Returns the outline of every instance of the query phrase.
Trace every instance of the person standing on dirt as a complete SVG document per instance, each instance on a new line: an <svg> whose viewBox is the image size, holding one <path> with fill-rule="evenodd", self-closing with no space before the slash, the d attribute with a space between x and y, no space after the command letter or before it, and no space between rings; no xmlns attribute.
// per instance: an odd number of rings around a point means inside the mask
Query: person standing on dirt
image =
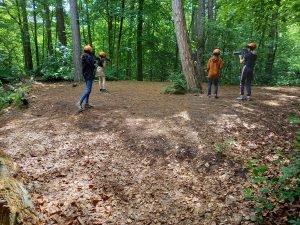
<svg viewBox="0 0 300 225"><path fill-rule="evenodd" d="M90 108L93 106L89 104L89 97L92 90L92 86L94 78L95 78L94 69L95 69L94 60L92 54L93 49L92 48L90 45L86 45L84 48L84 52L81 56L82 66L82 73L85 80L86 85L86 89L85 91L80 98L80 101L76 104L80 113L82 111L86 108Z"/></svg>
<svg viewBox="0 0 300 225"><path fill-rule="evenodd" d="M214 49L213 51L213 55L208 61L207 67L208 77L208 92L207 96L210 98L211 97L211 93L212 83L214 83L214 94L215 98L218 98L218 80L220 76L220 72L223 68L224 64L223 65L223 60L219 57L220 53L220 50L218 49Z"/></svg>
<svg viewBox="0 0 300 225"><path fill-rule="evenodd" d="M242 69L240 81L240 96L236 98L239 100L251 100L251 83L253 79L254 75L254 70L255 62L257 58L256 51L255 52L256 47L256 43L252 42L254 43L251 43L247 44L246 48L247 50L245 54L241 54L239 55L240 61L240 63L244 65ZM246 81L247 91L247 96L245 99L244 92L245 81Z"/></svg>
<svg viewBox="0 0 300 225"><path fill-rule="evenodd" d="M98 61L97 74L99 77L99 84L100 92L107 93L109 93L108 92L105 85L106 85L106 77L104 71L106 65L109 60L110 62L110 60L106 58L106 55L104 51L100 51L99 54Z"/></svg>

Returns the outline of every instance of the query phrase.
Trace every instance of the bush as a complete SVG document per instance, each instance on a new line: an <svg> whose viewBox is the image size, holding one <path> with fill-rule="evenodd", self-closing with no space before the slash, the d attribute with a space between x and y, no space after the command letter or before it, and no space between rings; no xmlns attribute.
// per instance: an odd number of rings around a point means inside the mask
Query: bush
<svg viewBox="0 0 300 225"><path fill-rule="evenodd" d="M183 94L187 93L187 86L186 81L183 75L184 74L178 73L171 73L169 76L168 80L172 82L172 84L173 85L164 87L163 93L164 92L166 94Z"/></svg>
<svg viewBox="0 0 300 225"><path fill-rule="evenodd" d="M55 49L54 53L46 58L43 63L43 65L40 71L42 75L44 80L51 81L67 80L71 80L73 79L72 70L73 67L72 62L72 50L62 45L58 45Z"/></svg>
<svg viewBox="0 0 300 225"><path fill-rule="evenodd" d="M10 90L5 90L3 86L2 82L0 82L0 109L2 109L6 108L10 105L13 104L18 108L20 108L27 104L27 98L26 100L27 93L31 88L31 84L22 84L21 86L17 87L10 86Z"/></svg>

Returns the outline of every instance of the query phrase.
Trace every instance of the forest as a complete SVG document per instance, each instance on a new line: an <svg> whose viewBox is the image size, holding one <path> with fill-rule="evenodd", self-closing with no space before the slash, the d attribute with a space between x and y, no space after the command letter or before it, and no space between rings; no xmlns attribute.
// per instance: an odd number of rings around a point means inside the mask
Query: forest
<svg viewBox="0 0 300 225"><path fill-rule="evenodd" d="M300 30L300 2L296 0L71 0L0 0L0 225L100 225L104 224L123 225L258 225L263 224L300 225ZM91 84L90 102L81 107L83 92L88 85L84 80L82 69L84 49L87 45L92 47L91 56L98 56L104 52L108 61L105 70L108 91L104 93L97 77ZM255 43L257 59L255 63L251 97L238 100L242 67L239 56L251 44ZM219 94L212 99L209 92L207 63L217 48L224 64L219 80ZM78 110L78 99L82 110Z"/></svg>

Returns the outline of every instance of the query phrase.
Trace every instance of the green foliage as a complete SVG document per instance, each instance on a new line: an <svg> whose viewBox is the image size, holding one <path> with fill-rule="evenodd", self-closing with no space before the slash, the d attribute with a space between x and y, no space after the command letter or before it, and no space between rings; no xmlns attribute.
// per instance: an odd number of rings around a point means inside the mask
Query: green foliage
<svg viewBox="0 0 300 225"><path fill-rule="evenodd" d="M263 216L266 212L270 211L277 205L284 202L286 204L292 205L300 196L300 169L299 144L300 140L297 136L296 142L297 140L293 153L289 154L287 157L290 163L280 169L280 173L276 176L271 177L267 174L269 167L265 165L258 165L260 161L255 159L247 162L246 167L251 170L254 176L252 181L253 183L253 187L249 187L244 190L244 194L245 198L254 201L256 204L255 208L257 215L252 220L259 223L263 223ZM291 122L292 122L298 125L300 121L299 117L294 116L293 114L288 117ZM295 219L291 218L288 223L295 224L299 224L300 221L298 217Z"/></svg>
<svg viewBox="0 0 300 225"><path fill-rule="evenodd" d="M55 48L55 52L44 59L43 66L42 65L41 71L44 80L51 81L68 80L73 80L72 71L73 66L72 61L72 51L68 47L60 45L59 45Z"/></svg>
<svg viewBox="0 0 300 225"><path fill-rule="evenodd" d="M31 84L23 84L19 85L16 87L10 86L10 90L5 90L3 85L0 81L0 109L2 109L6 108L10 105L13 104L18 108L24 107L24 103L27 93L31 88Z"/></svg>
<svg viewBox="0 0 300 225"><path fill-rule="evenodd" d="M164 93L167 94L183 94L187 93L187 88L186 81L181 73L171 73L169 76L169 81L173 82L172 83L172 85L164 87Z"/></svg>

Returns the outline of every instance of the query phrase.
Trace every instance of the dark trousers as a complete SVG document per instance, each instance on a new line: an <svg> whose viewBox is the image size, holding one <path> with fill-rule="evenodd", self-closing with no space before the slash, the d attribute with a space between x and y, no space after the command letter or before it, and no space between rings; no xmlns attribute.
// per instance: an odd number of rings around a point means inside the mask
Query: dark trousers
<svg viewBox="0 0 300 225"><path fill-rule="evenodd" d="M217 95L218 91L218 80L216 77L215 79L209 78L208 81L208 95L212 95L211 94L212 83L214 83L214 94Z"/></svg>
<svg viewBox="0 0 300 225"><path fill-rule="evenodd" d="M244 91L245 83L246 81L247 95L247 96L251 96L251 84L253 77L253 70L249 70L245 65L244 67L241 74L240 83L240 95L244 95Z"/></svg>

